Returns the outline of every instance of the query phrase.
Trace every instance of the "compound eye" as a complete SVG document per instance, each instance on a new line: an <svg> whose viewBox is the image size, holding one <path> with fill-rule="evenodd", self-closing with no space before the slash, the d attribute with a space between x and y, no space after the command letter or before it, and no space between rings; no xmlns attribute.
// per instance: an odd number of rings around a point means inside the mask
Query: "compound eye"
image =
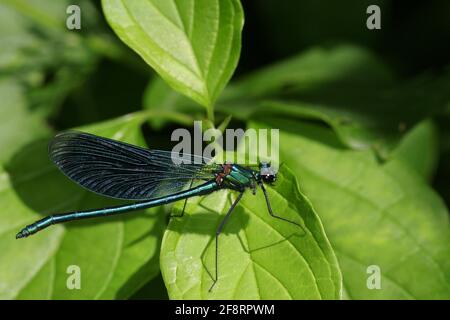
<svg viewBox="0 0 450 320"><path fill-rule="evenodd" d="M263 175L262 177L263 181L267 183L271 183L275 181L276 179L275 175L271 174L266 174L268 175Z"/></svg>

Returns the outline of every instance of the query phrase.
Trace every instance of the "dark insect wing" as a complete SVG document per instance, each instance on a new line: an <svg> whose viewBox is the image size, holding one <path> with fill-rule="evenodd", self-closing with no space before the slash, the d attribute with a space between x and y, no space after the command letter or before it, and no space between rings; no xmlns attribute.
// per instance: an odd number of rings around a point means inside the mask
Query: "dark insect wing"
<svg viewBox="0 0 450 320"><path fill-rule="evenodd" d="M196 182L214 179L214 173L221 171L221 166L216 164L206 164L204 158L194 155L182 155L191 159L191 163L178 163L173 161L174 152L158 150L149 150L125 143L81 132L71 131L58 134L51 142L49 146L49 154L51 159L66 176L91 191L114 198L132 200L147 200L171 194L188 188L192 181Z"/></svg>

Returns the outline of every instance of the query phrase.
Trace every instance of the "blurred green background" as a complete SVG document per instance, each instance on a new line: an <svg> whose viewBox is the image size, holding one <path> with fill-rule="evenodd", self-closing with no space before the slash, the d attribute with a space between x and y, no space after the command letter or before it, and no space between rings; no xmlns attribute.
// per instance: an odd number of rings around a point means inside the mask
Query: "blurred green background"
<svg viewBox="0 0 450 320"><path fill-rule="evenodd" d="M244 0L245 23L240 61L230 85L216 104L216 125L231 115L230 128L244 127L265 117L264 109L278 117L333 130L345 148L357 150L370 149L381 164L389 160L411 129L424 120L432 119L432 137L425 140L425 146L414 140L412 144L404 143L399 157L417 158L420 163L411 164L449 206L450 202L450 2L437 0L416 2L348 0L344 1L284 0ZM23 146L62 130L110 119L139 110L164 108L178 110L197 119L205 118L204 109L174 93L171 100L166 99L169 90L148 65L120 41L107 24L98 1L1 0L0 7L0 160L4 166L14 166L14 158ZM172 131L181 125L177 122L150 121L140 128L151 147L168 148ZM161 276L157 276L135 293L131 298L168 298ZM69 31L64 27L67 3L80 5L82 9L82 30ZM366 7L372 4L380 5L382 13L382 30L366 29ZM283 61L290 61L310 78L304 83L288 73L297 69L288 65L283 72ZM296 117L282 110L285 101L291 104L302 104ZM278 67L268 67L278 63Z"/></svg>
<svg viewBox="0 0 450 320"><path fill-rule="evenodd" d="M82 31L69 31L64 28L66 4L49 1L18 1L4 0L0 12L2 16L0 30L2 49L0 60L1 76L5 86L8 81L20 84L6 98L21 100L20 110L2 118L3 159L12 152L7 147L9 141L26 140L25 130L10 130L13 117L25 126L40 126L30 119L39 114L46 118L45 128L34 128L40 130L50 129L55 131L100 121L142 109L145 104L146 89L154 75L151 69L135 54L120 42L107 25L98 1L76 1L83 9ZM403 83L420 78L437 79L448 75L450 48L450 4L446 1L435 0L424 3L410 3L406 5L393 1L326 1L263 0L259 1L242 1L246 18L241 56L234 78L239 78L262 67L287 58L312 48L332 48L337 45L350 44L369 49L395 77L396 83ZM449 190L444 186L449 173L445 165L448 159L448 111L437 114L436 120L443 134L441 141L442 160L433 181L438 190L448 194ZM378 4L382 10L382 30L368 30L365 26L367 15L365 11L369 4ZM159 137L171 132L171 128L166 128L153 133ZM421 116L431 110L419 110ZM421 106L422 109L430 108L434 106ZM3 115L7 108L4 102Z"/></svg>

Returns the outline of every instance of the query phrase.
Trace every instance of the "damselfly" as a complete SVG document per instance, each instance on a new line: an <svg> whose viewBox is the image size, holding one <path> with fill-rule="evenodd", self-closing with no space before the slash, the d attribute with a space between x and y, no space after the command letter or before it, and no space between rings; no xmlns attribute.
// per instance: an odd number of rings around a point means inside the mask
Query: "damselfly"
<svg viewBox="0 0 450 320"><path fill-rule="evenodd" d="M223 189L229 189L239 192L217 229L215 235L215 276L210 291L218 280L218 240L224 226L236 206L241 199L245 190L249 189L255 194L259 185L264 195L268 211L271 216L303 228L300 224L274 214L272 210L264 183L272 184L276 179L276 173L268 163L260 163L258 170L236 164L214 164L199 156L188 154L179 155L168 151L150 150L113 140L85 133L69 131L57 135L49 144L49 154L51 159L64 174L83 187L96 193L114 198L137 201L135 203L106 208L50 215L25 227L17 234L15 238L25 238L51 225L76 220L121 214L135 210L144 209L166 204L181 200L185 200L182 212L175 217L182 217L185 211L187 198L205 195ZM175 162L174 159L183 159Z"/></svg>

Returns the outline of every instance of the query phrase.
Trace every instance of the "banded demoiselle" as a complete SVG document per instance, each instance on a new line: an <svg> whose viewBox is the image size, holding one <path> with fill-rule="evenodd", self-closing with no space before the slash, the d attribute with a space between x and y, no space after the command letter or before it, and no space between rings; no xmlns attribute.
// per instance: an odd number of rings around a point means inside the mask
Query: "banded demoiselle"
<svg viewBox="0 0 450 320"><path fill-rule="evenodd" d="M264 195L268 211L271 216L303 228L300 224L274 214L272 210L264 183L272 184L277 178L276 173L268 163L260 163L258 171L235 163L218 164L209 162L201 156L186 154L179 155L169 151L151 150L82 132L70 131L57 134L49 143L49 157L64 174L83 187L96 193L113 198L136 201L135 203L106 208L50 215L25 227L15 237L24 238L52 225L69 221L120 214L136 210L149 208L174 202L180 200L185 200L183 210L177 217L183 217L187 198L206 195L222 189L231 189L239 193L216 230L215 237L215 276L210 291L218 280L218 244L219 236L225 224L246 190L251 189L254 195L259 185ZM174 156L184 160L177 164L173 161Z"/></svg>

